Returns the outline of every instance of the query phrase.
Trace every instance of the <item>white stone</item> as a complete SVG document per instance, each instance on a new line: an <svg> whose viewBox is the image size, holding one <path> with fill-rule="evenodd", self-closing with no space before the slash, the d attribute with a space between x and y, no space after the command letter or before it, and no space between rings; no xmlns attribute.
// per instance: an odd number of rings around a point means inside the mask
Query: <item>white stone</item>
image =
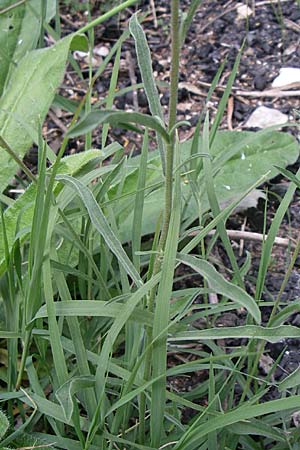
<svg viewBox="0 0 300 450"><path fill-rule="evenodd" d="M279 87L287 85L293 83L300 82L300 68L281 68L280 71L279 76L278 76L273 80L272 87Z"/></svg>
<svg viewBox="0 0 300 450"><path fill-rule="evenodd" d="M244 126L244 127L249 128L265 128L276 125L280 125L285 124L288 120L288 116L275 109L270 108L263 106L259 106L250 116Z"/></svg>
<svg viewBox="0 0 300 450"><path fill-rule="evenodd" d="M94 48L94 54L98 56L105 57L108 55L110 50L105 46L99 46Z"/></svg>
<svg viewBox="0 0 300 450"><path fill-rule="evenodd" d="M75 51L74 51L73 55L75 60L83 59L89 55L89 53L87 52L77 50Z"/></svg>
<svg viewBox="0 0 300 450"><path fill-rule="evenodd" d="M253 12L250 7L249 7L245 4L240 3L238 7L237 8L237 19L240 20L246 19L253 14Z"/></svg>

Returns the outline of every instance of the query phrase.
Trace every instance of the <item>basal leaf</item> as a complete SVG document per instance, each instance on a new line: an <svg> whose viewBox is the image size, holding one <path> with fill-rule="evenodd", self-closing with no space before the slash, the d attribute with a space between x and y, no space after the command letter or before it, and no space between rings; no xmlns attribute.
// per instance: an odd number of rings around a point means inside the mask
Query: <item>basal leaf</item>
<svg viewBox="0 0 300 450"><path fill-rule="evenodd" d="M33 50L27 53L19 62L12 72L3 95L0 101L0 135L9 145L14 152L22 159L32 143L32 138L26 130L26 124L31 128L38 129L38 127L44 119L53 100L55 92L62 80L64 74L65 66L70 46L75 35L69 35L51 47L43 49ZM0 148L0 182L1 192L4 190L9 181L15 173L17 169L17 163L6 152L3 148ZM76 35L76 42L81 44L85 39Z"/></svg>
<svg viewBox="0 0 300 450"><path fill-rule="evenodd" d="M295 410L299 410L299 396L292 396L290 397L269 401L265 403L254 405L249 405L245 403L240 407L227 413L222 414L212 420L207 421L201 423L197 426L189 427L175 446L173 450L195 450L199 449L199 440L214 430L219 430L231 425L267 414L288 410L288 409Z"/></svg>
<svg viewBox="0 0 300 450"><path fill-rule="evenodd" d="M40 32L40 18L41 0L30 0L25 3L19 5L4 14L0 15L0 97L2 93L7 79L10 73L27 51L31 50L36 47ZM1 10L12 4L11 0L5 0L1 2Z"/></svg>
<svg viewBox="0 0 300 450"><path fill-rule="evenodd" d="M102 301L98 300L97 302L89 300L78 300L69 302L63 301L55 302L55 312L57 316L72 317L88 316L93 317L107 317L116 318L123 313L124 306L118 302L111 304L106 301ZM144 324L151 327L153 323L153 314L141 309L135 309L132 314L132 319L137 322ZM44 304L39 310L33 320L40 318L47 317L47 311Z"/></svg>
<svg viewBox="0 0 300 450"><path fill-rule="evenodd" d="M267 178L270 179L277 175L280 171L273 166L286 166L295 162L299 154L299 145L293 136L286 133L272 131L264 132L218 132L211 148L211 153L213 158L212 165L216 193L220 206L224 207L256 182L262 176L268 173ZM153 233L156 225L156 219L162 206L164 193L163 188L161 187L147 192L145 196L144 213L142 228L142 235ZM132 206L128 206L120 220L121 226L121 237L124 242L131 239L132 222L133 218ZM182 219L191 222L197 218L198 210L195 200L191 195ZM186 160L190 155L191 140L179 144L182 161ZM149 153L148 165L156 165L162 181L162 173L159 169L160 159L158 152ZM182 191L185 197L190 196L191 190L188 178L182 176ZM203 211L209 209L208 197L204 194L201 199L201 204ZM132 167L136 163L137 168L140 160L136 157L130 160ZM198 153L203 153L202 139L199 139ZM200 171L200 176L196 182L200 184L204 182ZM131 187L135 183L131 174ZM146 187L153 183L147 180ZM128 187L125 181L124 190Z"/></svg>

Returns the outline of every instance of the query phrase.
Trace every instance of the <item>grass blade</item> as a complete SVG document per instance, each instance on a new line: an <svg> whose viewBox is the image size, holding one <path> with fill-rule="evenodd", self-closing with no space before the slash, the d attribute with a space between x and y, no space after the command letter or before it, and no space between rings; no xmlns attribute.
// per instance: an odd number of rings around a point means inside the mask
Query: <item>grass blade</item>
<svg viewBox="0 0 300 450"><path fill-rule="evenodd" d="M109 123L115 126L120 126L135 123L154 130L158 132L166 142L170 141L169 135L162 123L158 118L136 112L127 112L114 110L108 111L94 110L73 127L72 127L68 133L68 137L75 137L93 130L99 125Z"/></svg>
<svg viewBox="0 0 300 450"><path fill-rule="evenodd" d="M137 14L134 14L130 20L129 25L129 29L134 39L138 63L143 83L151 114L158 117L163 121L163 115L158 92L152 70L152 65L151 56L146 37L144 32L137 18ZM165 172L165 153L164 144L159 134L157 134L157 141L162 163L163 172Z"/></svg>
<svg viewBox="0 0 300 450"><path fill-rule="evenodd" d="M145 132L142 149L141 156L139 172L137 184L137 190L134 208L133 224L132 237L132 254L133 262L138 272L140 269L140 256L137 255L136 252L140 251L141 242L142 220L143 215L144 201L146 181L147 164L148 152L148 131L146 130Z"/></svg>
<svg viewBox="0 0 300 450"><path fill-rule="evenodd" d="M167 330L169 322L169 316L170 300L172 292L173 280L176 261L176 254L179 235L181 211L181 204L180 175L177 171L175 178L175 184L173 204L170 222L164 254L161 273L161 281L157 292L152 338L154 341L158 335L160 337L154 346L152 354L152 377L156 378L165 375L152 386L151 413L150 422L151 444L154 447L159 447L161 440L164 420L166 392L166 380ZM176 144L176 151L177 163L179 158L178 151L178 145Z"/></svg>
<svg viewBox="0 0 300 450"><path fill-rule="evenodd" d="M82 200L89 214L92 223L104 239L111 250L115 255L123 268L134 281L140 287L143 283L138 273L125 252L120 242L111 229L108 222L90 190L83 184L79 181L69 176L57 175L56 179L69 185L75 190Z"/></svg>
<svg viewBox="0 0 300 450"><path fill-rule="evenodd" d="M115 93L117 85L119 69L120 65L121 49L122 49L121 44L118 49L116 54L114 63L111 77L110 82L109 90L107 98L106 109L109 110L112 108L114 99L115 97ZM103 125L102 134L102 148L104 148L106 143L108 133L109 125L110 124L105 124Z"/></svg>
<svg viewBox="0 0 300 450"><path fill-rule="evenodd" d="M191 255L185 255L181 253L176 256L178 260L192 268L203 276L208 282L210 286L215 292L223 295L231 299L241 306L245 307L258 324L261 320L261 313L254 299L241 288L232 284L220 275L212 265L206 261Z"/></svg>
<svg viewBox="0 0 300 450"><path fill-rule="evenodd" d="M288 325L284 325L277 327L272 327L266 328L253 325L245 325L245 326L213 328L205 330L193 331L189 331L176 334L168 340L171 342L176 341L210 340L215 339L237 338L262 339L272 343L275 343L283 339L292 338L300 339L300 331L298 327Z"/></svg>
<svg viewBox="0 0 300 450"><path fill-rule="evenodd" d="M192 0L191 4L189 6L188 12L184 14L181 24L180 29L180 37L181 45L183 45L186 38L187 33L193 20L195 14L198 8L201 4L203 0Z"/></svg>
<svg viewBox="0 0 300 450"><path fill-rule="evenodd" d="M109 365L110 355L113 349L113 346L121 330L129 319L138 304L150 290L156 286L160 278L160 274L158 274L138 289L127 301L122 315L118 316L111 327L107 335L99 358L95 377L96 383L96 390L98 402L98 407L90 426L86 444L88 449L89 442L92 442L94 436L100 424L99 421L99 416L105 390L106 373Z"/></svg>
<svg viewBox="0 0 300 450"><path fill-rule="evenodd" d="M268 232L268 236L264 243L262 252L262 256L260 261L259 272L257 278L256 291L255 296L257 300L260 300L263 290L266 276L269 265L271 260L272 254L272 248L276 237L278 233L278 230L286 212L293 198L293 196L296 190L296 184L291 184L288 189L280 203L272 222L271 226ZM300 168L297 172L296 177L299 177L300 173Z"/></svg>
<svg viewBox="0 0 300 450"><path fill-rule="evenodd" d="M235 410L218 417L199 425L192 433L189 433L189 429L182 437L177 445L175 445L174 450L195 450L199 448L199 440L204 437L209 433L213 431L222 429L230 425L236 424L243 420L248 420L255 417L276 412L288 410L298 410L299 406L299 396L292 396L290 397L271 401L257 405L250 405L252 406L245 405Z"/></svg>
<svg viewBox="0 0 300 450"><path fill-rule="evenodd" d="M239 66L242 54L244 43L237 56L233 67L226 85L226 87L220 102L219 103L218 110L211 128L210 139L210 145L212 145L218 128L223 117L224 113L231 91L234 82Z"/></svg>
<svg viewBox="0 0 300 450"><path fill-rule="evenodd" d="M116 318L121 314L122 316L123 311L126 307L126 303L123 305L118 302L110 303L106 301L81 300L65 301L63 300L58 302L54 302L56 316L69 317L78 317L82 316L97 317L107 317ZM132 312L132 320L144 324L151 327L153 323L153 314L150 313L141 309L137 309ZM45 305L44 304L37 313L34 319L49 317ZM126 301L126 296L123 300Z"/></svg>

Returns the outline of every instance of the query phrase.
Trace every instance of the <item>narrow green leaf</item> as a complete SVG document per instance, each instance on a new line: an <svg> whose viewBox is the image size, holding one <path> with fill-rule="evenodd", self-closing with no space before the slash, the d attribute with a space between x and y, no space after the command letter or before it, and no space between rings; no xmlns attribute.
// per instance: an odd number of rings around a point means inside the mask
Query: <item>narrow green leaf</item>
<svg viewBox="0 0 300 450"><path fill-rule="evenodd" d="M297 300L291 304L287 306L282 308L280 312L279 312L270 320L269 325L270 326L275 327L284 324L284 323L291 315L300 313L300 305L298 301ZM273 305L274 307L274 302Z"/></svg>
<svg viewBox="0 0 300 450"><path fill-rule="evenodd" d="M54 303L56 316L71 317L89 316L92 317L106 317L117 318L121 314L122 316L124 308L126 310L126 303L123 305L119 303L110 303L106 301L79 300L73 301L60 301ZM140 309L135 309L132 314L132 320L145 324L151 327L153 322L153 314ZM36 314L33 320L47 317L47 310L45 305L43 305Z"/></svg>
<svg viewBox="0 0 300 450"><path fill-rule="evenodd" d="M295 183L298 188L300 187L300 179L294 174L290 171L284 168L280 167L276 165L273 166L283 175L288 179L294 183Z"/></svg>
<svg viewBox="0 0 300 450"><path fill-rule="evenodd" d="M213 328L204 330L181 332L168 339L170 342L179 341L209 340L216 339L237 338L261 339L273 343L275 343L283 339L292 338L296 338L300 339L300 329L294 326L288 325L284 325L277 327L272 327L266 328L253 325L244 325L246 326Z"/></svg>
<svg viewBox="0 0 300 450"><path fill-rule="evenodd" d="M0 330L0 338L3 339L16 339L21 338L21 333L10 331L4 330Z"/></svg>
<svg viewBox="0 0 300 450"><path fill-rule="evenodd" d="M189 266L199 273L208 281L210 288L214 290L215 292L223 295L231 299L241 306L245 307L258 324L261 320L261 313L254 299L241 288L229 282L221 275L217 271L211 264L206 261L193 256L180 253L177 257L179 261Z"/></svg>
<svg viewBox="0 0 300 450"><path fill-rule="evenodd" d="M204 176L205 180L207 195L209 203L212 213L213 217L217 217L221 211L218 199L215 190L215 185L213 176L212 163L210 158L204 158L203 163ZM235 276L240 287L242 288L244 287L237 262L231 245L230 240L227 234L225 225L225 221L220 221L217 225L217 230L220 236L226 251ZM209 130L209 115L207 112L205 119L203 133L203 148L206 153L210 155Z"/></svg>
<svg viewBox="0 0 300 450"><path fill-rule="evenodd" d="M71 137L75 137L91 131L101 124L109 123L114 126L121 126L124 124L130 124L135 123L154 130L158 132L167 143L170 140L169 135L162 123L158 118L136 112L127 112L115 110L108 111L94 110L85 117L77 124L71 128L68 134Z"/></svg>
<svg viewBox="0 0 300 450"><path fill-rule="evenodd" d="M141 75L151 114L158 117L163 121L163 114L160 102L159 95L154 77L153 75L151 55L145 34L138 20L136 12L131 18L129 22L129 29L134 39L138 63ZM165 168L165 153L164 144L159 134L157 134L158 148L160 153L163 171Z"/></svg>
<svg viewBox="0 0 300 450"><path fill-rule="evenodd" d="M132 237L132 255L134 264L139 272L140 266L140 258L135 252L140 251L142 231L142 222L144 203L144 199L145 193L144 189L146 184L147 170L148 148L148 132L146 129L145 133L142 148L141 156L140 165L137 184L137 190L134 208L133 222Z"/></svg>
<svg viewBox="0 0 300 450"><path fill-rule="evenodd" d="M181 45L183 45L187 35L188 31L193 20L195 14L198 8L201 4L203 0L192 0L189 6L188 12L184 14L180 27L180 37Z"/></svg>
<svg viewBox="0 0 300 450"><path fill-rule="evenodd" d="M96 390L98 403L98 407L92 422L90 424L87 442L91 442L96 431L99 426L99 414L105 390L105 381L106 375L109 365L110 355L112 352L113 346L120 332L131 316L136 307L150 290L156 286L160 279L160 275L159 273L146 283L140 287L138 289L127 301L122 315L120 315L116 318L107 335L104 342L98 362L96 373Z"/></svg>
<svg viewBox="0 0 300 450"><path fill-rule="evenodd" d="M90 376L80 376L78 377L73 377L62 385L58 389L55 394L64 412L67 422L71 422L72 417L74 410L74 396L77 392L81 392L86 389L95 386L95 381L94 377Z"/></svg>
<svg viewBox="0 0 300 450"><path fill-rule="evenodd" d="M289 389L297 387L300 385L300 372L299 367L296 369L279 383L278 390L281 392L283 392Z"/></svg>
<svg viewBox="0 0 300 450"><path fill-rule="evenodd" d="M199 441L209 433L215 430L223 429L229 425L232 425L238 423L242 420L246 420L263 415L275 412L285 411L290 409L293 410L298 410L300 402L299 400L299 396L292 396L292 397L271 401L257 405L252 405L250 406L246 404L233 411L224 414L199 425L194 431L190 433L189 430L183 435L179 442L175 445L174 450L196 450L199 448Z"/></svg>
<svg viewBox="0 0 300 450"><path fill-rule="evenodd" d="M129 29L134 39L138 61L138 62L145 91L148 101L150 110L152 115L160 117L163 121L163 115L160 103L159 96L155 81L152 70L152 63L150 51L148 45L144 31L139 22L137 16L136 12L131 18L129 24Z"/></svg>
<svg viewBox="0 0 300 450"><path fill-rule="evenodd" d="M115 93L117 85L118 77L120 62L121 52L122 46L120 45L118 49L116 54L114 63L112 73L110 80L109 92L108 93L106 105L106 110L110 110L112 108L114 99L115 97ZM101 147L104 148L105 146L108 133L109 124L107 123L103 125L102 134L102 140Z"/></svg>
<svg viewBox="0 0 300 450"><path fill-rule="evenodd" d="M110 226L101 209L97 203L92 193L84 184L72 177L65 175L58 175L56 179L72 187L77 193L82 200L88 212L90 219L94 226L104 239L106 243L117 258L119 262L124 269L131 277L138 286L141 286L143 283L139 275L123 248L120 242L112 231Z"/></svg>
<svg viewBox="0 0 300 450"><path fill-rule="evenodd" d="M7 431L9 427L9 423L7 418L0 409L0 438L1 440Z"/></svg>
<svg viewBox="0 0 300 450"><path fill-rule="evenodd" d="M282 200L281 201L279 206L272 221L271 226L268 232L268 237L264 243L262 256L260 261L259 272L257 278L256 289L256 293L255 295L258 300L260 299L263 291L268 268L271 260L272 254L272 248L280 226L296 190L296 186L293 182L289 187ZM300 169L295 173L297 178L300 174Z"/></svg>
<svg viewBox="0 0 300 450"><path fill-rule="evenodd" d="M161 272L161 280L155 302L155 309L152 338L153 340L158 339L153 348L152 357L152 378L161 377L152 387L151 409L150 420L151 446L156 447L160 447L163 429L166 395L166 372L167 350L167 333L169 321L170 305L176 260L176 255L179 235L181 211L181 193L180 176L178 171L175 176L175 181L174 194L171 217L168 231ZM179 157L179 152L178 143L176 141L175 150L176 162L178 165Z"/></svg>
<svg viewBox="0 0 300 450"><path fill-rule="evenodd" d="M137 0L128 0L118 5L111 8L107 12L102 15L91 21L80 29L79 28L78 33L84 33L89 30L109 19L111 17L118 14L120 12L126 8L127 8L133 5L139 1Z"/></svg>
<svg viewBox="0 0 300 450"><path fill-rule="evenodd" d="M228 427L228 431L235 434L246 435L259 435L264 437L268 437L277 441L282 442L286 442L285 438L282 434L282 430L263 422L263 420L253 419L251 421L247 421L239 422L233 425Z"/></svg>
<svg viewBox="0 0 300 450"><path fill-rule="evenodd" d="M210 139L210 146L213 142L217 131L224 114L225 109L229 98L234 81L238 70L242 54L244 43L243 43L241 48L238 53L233 67L230 73L229 79L226 84L226 87L218 106L218 110L211 128Z"/></svg>

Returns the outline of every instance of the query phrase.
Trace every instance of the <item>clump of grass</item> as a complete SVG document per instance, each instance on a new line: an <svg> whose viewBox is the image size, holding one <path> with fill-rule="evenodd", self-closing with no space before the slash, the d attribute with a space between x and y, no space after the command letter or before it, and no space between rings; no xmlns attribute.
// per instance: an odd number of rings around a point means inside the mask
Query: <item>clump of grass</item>
<svg viewBox="0 0 300 450"><path fill-rule="evenodd" d="M300 337L299 328L284 324L288 317L300 309L295 301L283 308L279 297L268 325L261 323L261 310L270 303L262 303L265 280L276 235L296 188L299 178L294 178L274 218L263 247L255 297L248 294L243 284L250 261L239 267L226 230L226 220L242 199L265 180L269 174L257 178L226 207L221 206L215 183L216 175L246 147L265 139L266 133L247 135L243 144L233 138L232 145L216 154L217 133L238 68L240 53L237 58L213 123L205 110L203 130L200 119L187 154L181 155L185 147L178 140L176 115L180 48L199 1L193 1L180 26L180 0L171 0L171 57L170 101L166 125L152 71L150 50L137 14L131 18L129 28L134 40L144 89L147 96L151 115L112 110L119 68L122 44L129 34L126 30L93 76L91 69L87 94L77 107L69 130L51 167L47 169L48 148L39 129L39 157L37 178L23 198L32 200L20 208L14 238L9 237L12 219L7 209L1 216L4 254L0 287L5 321L0 337L6 344L0 376L5 387L0 394L0 400L6 408L10 424L3 418L2 447L16 445L29 434L49 446L67 449L112 449L116 448L149 450L168 448L176 450L243 448L292 448L299 440L299 430L291 421L291 415L299 409L298 373L280 383L273 381L276 360L264 378L258 371L259 356L264 353L264 343ZM106 145L110 124L132 129L142 134L141 156L136 158L127 155L119 144ZM105 111L94 109L90 103L93 86L113 57L114 63ZM213 228L222 240L231 265L227 279L217 271L210 258L215 239L207 246L204 239ZM154 218L155 232L148 240L144 233L151 195L161 193L159 212ZM244 323L237 327L216 327L215 322L223 313L242 308L245 312ZM76 155L68 159L63 157L69 138L83 134L86 145L86 158ZM201 278L201 285L177 290L179 266ZM200 372L202 381L182 390L176 388L176 380ZM102 124L102 151L91 150L92 130ZM148 152L150 130L155 132L159 155L155 160ZM277 400L263 401L271 387L279 392ZM80 32L88 31L103 21L103 17L86 25ZM192 201L196 211L189 218L185 213ZM213 81L210 96L222 73L222 66ZM22 227L23 215L29 212L29 226ZM14 430L15 411L23 424ZM218 305L206 301L211 294L217 295ZM195 319L201 319L205 325L201 330L195 326ZM232 338L238 339L234 349L226 344ZM174 353L180 363L169 364ZM296 259L299 245L295 251L289 272ZM204 303L194 303L199 294ZM84 107L85 114L82 120L78 120ZM184 419L188 411L191 417Z"/></svg>

